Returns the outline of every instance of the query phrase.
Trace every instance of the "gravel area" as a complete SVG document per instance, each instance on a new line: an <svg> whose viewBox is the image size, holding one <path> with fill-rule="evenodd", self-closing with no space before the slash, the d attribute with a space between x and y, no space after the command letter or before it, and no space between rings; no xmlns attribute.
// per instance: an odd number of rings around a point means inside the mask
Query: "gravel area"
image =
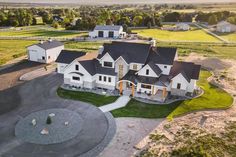
<svg viewBox="0 0 236 157"><path fill-rule="evenodd" d="M65 109L47 109L49 110L44 110L32 113L27 116L19 121L16 126L15 131L15 136L26 142L37 144L51 144L60 143L68 140L73 138L79 133L82 128L83 124L83 121L79 115L75 112ZM47 118L51 113L55 114L56 115L50 119L52 119L52 123L50 124L46 124ZM46 129L50 132L46 135L41 134L42 129ZM34 118L36 120L36 124L35 126L31 123ZM68 125L65 125L65 122L68 122Z"/></svg>

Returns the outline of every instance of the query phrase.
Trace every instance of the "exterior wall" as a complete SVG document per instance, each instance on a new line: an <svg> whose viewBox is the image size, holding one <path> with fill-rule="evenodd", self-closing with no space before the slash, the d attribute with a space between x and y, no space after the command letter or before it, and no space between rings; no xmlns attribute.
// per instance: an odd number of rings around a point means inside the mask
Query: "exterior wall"
<svg viewBox="0 0 236 157"><path fill-rule="evenodd" d="M67 84L81 87L90 88L94 88L95 86L95 82L93 76L91 76L81 64L75 60L76 61L74 61L69 65L65 68L64 75L64 80L66 80L67 81L63 83ZM80 77L80 81L76 80L73 80L72 78L73 76ZM75 73L70 73L72 72L78 72L82 74L84 75L82 76L81 76ZM75 70L75 65L79 65L79 70Z"/></svg>
<svg viewBox="0 0 236 157"><path fill-rule="evenodd" d="M57 63L57 72L61 74L64 74L65 67L69 64L61 63Z"/></svg>
<svg viewBox="0 0 236 157"><path fill-rule="evenodd" d="M95 76L96 83L96 87L104 88L107 89L114 90L116 85L116 76L107 75L97 74ZM111 78L111 82L108 82L108 78L110 77ZM100 75L102 78L102 79L100 82L99 77ZM104 76L106 77L106 81L104 81Z"/></svg>
<svg viewBox="0 0 236 157"><path fill-rule="evenodd" d="M50 63L55 61L59 55L62 49L63 51L64 47L65 46L61 46L59 47L53 48L46 51L46 58L45 56L46 60L46 63Z"/></svg>
<svg viewBox="0 0 236 157"><path fill-rule="evenodd" d="M109 37L108 34L109 36L109 31L111 31L113 30L95 30L91 32L89 32L89 36L92 38L97 38L98 37L98 33L99 31L103 31L104 32L103 35L104 38L108 38ZM118 31L113 31L114 32L114 38L119 38L121 33L122 33L123 30L121 29Z"/></svg>
<svg viewBox="0 0 236 157"><path fill-rule="evenodd" d="M119 58L115 63L115 71L118 75L119 77L119 65L123 65L123 76L127 73L129 69L129 65L127 65L127 64L124 60L123 58Z"/></svg>
<svg viewBox="0 0 236 157"><path fill-rule="evenodd" d="M170 71L172 66L171 65L157 64L156 65L162 70L162 74L169 75ZM166 65L166 69L165 67Z"/></svg>
<svg viewBox="0 0 236 157"><path fill-rule="evenodd" d="M153 71L149 65L145 65L139 72L138 70L138 75L143 76L154 77L158 77L154 71ZM149 69L149 75L146 75L146 70Z"/></svg>
<svg viewBox="0 0 236 157"><path fill-rule="evenodd" d="M171 88L171 94L174 95L178 95L183 96L187 93L187 89L189 85L189 82L184 78L182 74L179 74L172 79ZM181 85L180 89L177 89L177 84L180 83Z"/></svg>
<svg viewBox="0 0 236 157"><path fill-rule="evenodd" d="M104 66L104 62L107 61L108 62L112 62L113 64L112 68L114 68L115 64L114 66L114 61L112 57L107 53L100 59L100 64L101 62L102 66Z"/></svg>
<svg viewBox="0 0 236 157"><path fill-rule="evenodd" d="M196 85L197 80L194 80L192 78L187 88L187 92L193 93L196 88L197 88L197 83Z"/></svg>
<svg viewBox="0 0 236 157"><path fill-rule="evenodd" d="M144 92L148 93L151 93L152 92L152 88L150 89L142 88L141 85L143 83L138 83L137 86L137 92L146 93Z"/></svg>
<svg viewBox="0 0 236 157"><path fill-rule="evenodd" d="M138 71L142 68L143 64L136 63L130 63L129 65L129 69L132 70L134 70L133 67L134 64L138 65L137 66L137 71Z"/></svg>
<svg viewBox="0 0 236 157"><path fill-rule="evenodd" d="M217 25L216 31L217 30L219 32L224 32L222 33L227 32L232 32L236 31L236 26L235 26L231 24L226 24L224 25Z"/></svg>
<svg viewBox="0 0 236 157"><path fill-rule="evenodd" d="M46 63L46 54L45 50L40 47L36 45L32 45L31 47L30 45L27 49L28 53L28 60L36 62ZM42 59L42 57L45 57L45 60Z"/></svg>

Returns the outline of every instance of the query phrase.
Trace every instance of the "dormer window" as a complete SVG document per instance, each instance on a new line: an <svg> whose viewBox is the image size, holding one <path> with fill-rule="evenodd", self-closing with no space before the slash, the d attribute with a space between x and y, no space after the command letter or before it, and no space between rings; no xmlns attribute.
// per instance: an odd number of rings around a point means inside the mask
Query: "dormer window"
<svg viewBox="0 0 236 157"><path fill-rule="evenodd" d="M133 64L133 70L137 70L137 64Z"/></svg>
<svg viewBox="0 0 236 157"><path fill-rule="evenodd" d="M75 65L75 70L79 71L77 70L79 70L79 65Z"/></svg>
<svg viewBox="0 0 236 157"><path fill-rule="evenodd" d="M112 67L113 65L113 63L111 62L104 61L103 66L106 67Z"/></svg>
<svg viewBox="0 0 236 157"><path fill-rule="evenodd" d="M146 69L146 75L149 75L149 69Z"/></svg>

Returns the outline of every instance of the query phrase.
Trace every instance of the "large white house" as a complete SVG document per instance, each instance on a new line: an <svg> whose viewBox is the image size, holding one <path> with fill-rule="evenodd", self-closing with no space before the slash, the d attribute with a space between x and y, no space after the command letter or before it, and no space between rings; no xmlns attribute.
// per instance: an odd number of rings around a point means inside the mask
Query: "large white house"
<svg viewBox="0 0 236 157"><path fill-rule="evenodd" d="M119 25L97 25L94 29L93 31L89 32L89 37L94 38L122 38L126 36L126 34L127 33L123 32L123 27Z"/></svg>
<svg viewBox="0 0 236 157"><path fill-rule="evenodd" d="M236 31L236 25L234 25L226 21L223 21L219 22L216 26L216 31L219 32L225 33L234 32Z"/></svg>
<svg viewBox="0 0 236 157"><path fill-rule="evenodd" d="M54 62L57 58L61 51L62 50L64 49L64 44L62 42L50 40L48 41L41 41L40 43L32 45L28 47L27 46L28 56L28 60L37 62L46 63Z"/></svg>
<svg viewBox="0 0 236 157"><path fill-rule="evenodd" d="M64 70L64 84L75 87L93 89L101 88L105 90L117 90L121 93L127 95L155 100L156 101L164 101L168 95L179 95L183 96L189 93L191 95L197 88L196 83L199 77L200 66L190 62L183 62L177 61L177 48L156 47L154 42L150 44L123 42L113 42L111 43L105 43L100 49L98 55L95 59L85 60L80 60L80 58L74 59Z"/></svg>

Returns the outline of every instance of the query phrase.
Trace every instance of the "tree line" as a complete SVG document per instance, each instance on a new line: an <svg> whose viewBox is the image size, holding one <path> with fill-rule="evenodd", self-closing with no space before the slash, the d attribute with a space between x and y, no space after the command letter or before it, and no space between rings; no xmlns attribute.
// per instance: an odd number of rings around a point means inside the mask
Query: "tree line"
<svg viewBox="0 0 236 157"><path fill-rule="evenodd" d="M37 25L37 17L41 17L44 24L49 24L56 28L63 27L69 30L89 30L93 29L97 25L112 25L110 24L119 25L123 25L125 30L129 27L146 27L150 28L154 26L161 26L161 22L192 22L194 18L195 21L204 22L211 24L215 24L222 20L227 20L232 23L236 23L236 13L226 11L205 13L201 12L187 13L173 12L169 10L164 11L160 11L159 6L155 6L149 10L147 9L148 5L146 7L133 9L110 9L106 7L86 6L82 6L78 8L23 8L18 9L14 8L9 9L5 8L0 9L0 26L22 26ZM63 20L55 20L56 16ZM175 6L176 9L181 6Z"/></svg>

